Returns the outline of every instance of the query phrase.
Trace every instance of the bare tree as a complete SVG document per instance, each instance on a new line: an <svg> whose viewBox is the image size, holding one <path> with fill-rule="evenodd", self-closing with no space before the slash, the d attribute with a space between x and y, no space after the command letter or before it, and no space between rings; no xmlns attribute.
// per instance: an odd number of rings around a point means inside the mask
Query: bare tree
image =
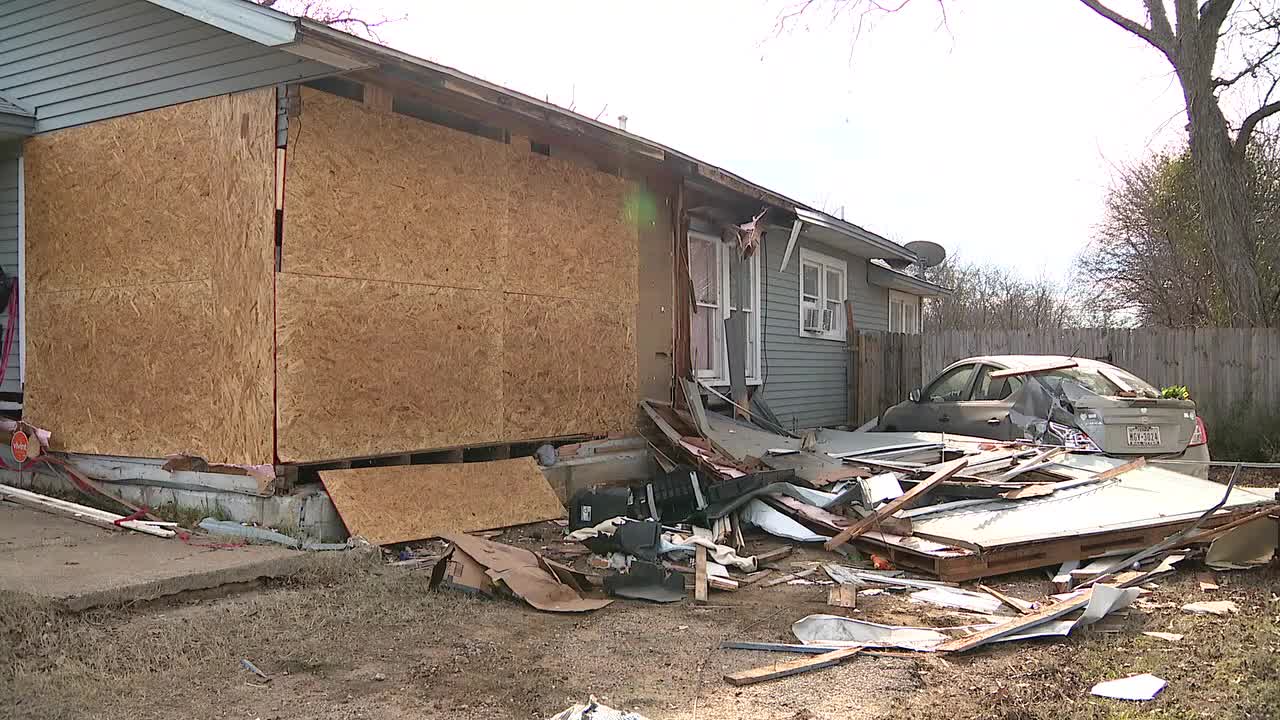
<svg viewBox="0 0 1280 720"><path fill-rule="evenodd" d="M1098 0L1080 0L1086 7L1149 44L1167 58L1180 83L1186 105L1191 157L1213 271L1222 279L1227 322L1233 325L1262 325L1267 303L1261 278L1259 236L1248 220L1254 216L1246 179L1246 158L1252 137L1262 123L1280 111L1280 9L1273 0L1142 0L1146 16L1143 22L1128 17ZM898 12L912 0L805 0L780 14L777 25L779 29L816 5L832 8L833 17L856 16L859 29L866 19ZM1238 88L1236 102L1243 103L1242 93L1255 89L1259 94L1238 124L1232 127L1222 109L1223 94Z"/></svg>
<svg viewBox="0 0 1280 720"><path fill-rule="evenodd" d="M1229 325L1230 317L1224 280L1216 271L1202 217L1202 211L1191 154L1187 150L1174 154L1162 154L1121 171L1108 194L1106 215L1089 246L1077 261L1078 276L1091 290L1085 308L1133 318L1138 323L1177 327ZM1246 220L1253 230L1257 244L1258 281L1263 302L1259 325L1280 326L1280 139L1263 134L1255 138L1245 157L1246 189L1252 214Z"/></svg>
<svg viewBox="0 0 1280 720"><path fill-rule="evenodd" d="M942 264L928 271L928 280L953 289L952 294L927 302L924 308L924 330L929 331L964 329L977 330L998 329L1078 327L1082 319L1078 305L1065 288L1045 278L1027 279L1005 267L968 263L953 255Z"/></svg>
<svg viewBox="0 0 1280 720"><path fill-rule="evenodd" d="M254 0L258 5L274 8L293 15L310 19L379 42L378 29L390 23L405 19L404 17L391 18L384 16L373 17L365 15L353 5L333 2L329 0Z"/></svg>

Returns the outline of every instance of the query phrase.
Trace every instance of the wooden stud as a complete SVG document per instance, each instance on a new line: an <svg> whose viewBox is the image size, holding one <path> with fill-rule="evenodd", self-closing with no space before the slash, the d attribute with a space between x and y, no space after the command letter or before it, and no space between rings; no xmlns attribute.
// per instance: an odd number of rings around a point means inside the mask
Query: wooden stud
<svg viewBox="0 0 1280 720"><path fill-rule="evenodd" d="M1022 614L1030 614L1034 613L1034 604L1030 602L1013 597L985 585L979 584L978 588L998 599L1005 604Z"/></svg>
<svg viewBox="0 0 1280 720"><path fill-rule="evenodd" d="M851 647L787 662L774 664L740 672L726 674L723 678L729 683L736 686L747 685L834 666L862 651L862 647Z"/></svg>
<svg viewBox="0 0 1280 720"><path fill-rule="evenodd" d="M968 464L964 457L951 462L899 497L892 499L872 514L846 529L838 535L825 543L824 547L828 550L833 550L873 528L884 518L892 515L898 511L906 508L926 494L934 487L958 472Z"/></svg>
<svg viewBox="0 0 1280 720"><path fill-rule="evenodd" d="M702 604L707 602L708 598L707 549L701 545L697 545L695 549L695 602Z"/></svg>
<svg viewBox="0 0 1280 720"><path fill-rule="evenodd" d="M1057 618L1084 607L1092 597L1093 590L1092 586L1078 596L1065 601L1052 604L1036 612L1014 619L983 631L949 641L936 647L935 651L946 652L964 652L986 643L1014 633L1021 629L1031 627Z"/></svg>
<svg viewBox="0 0 1280 720"><path fill-rule="evenodd" d="M856 608L857 602L857 587L853 585L848 585L839 584L830 588L828 594L827 604L834 607L850 609Z"/></svg>

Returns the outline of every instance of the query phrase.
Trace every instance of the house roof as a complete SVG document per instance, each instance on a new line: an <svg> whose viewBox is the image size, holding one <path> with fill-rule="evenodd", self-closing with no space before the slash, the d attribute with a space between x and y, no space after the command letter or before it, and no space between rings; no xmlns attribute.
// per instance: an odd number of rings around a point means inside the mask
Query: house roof
<svg viewBox="0 0 1280 720"><path fill-rule="evenodd" d="M0 140L15 137L25 137L33 132L35 125L35 113L16 101L0 94Z"/></svg>
<svg viewBox="0 0 1280 720"><path fill-rule="evenodd" d="M672 167L695 184L707 184L736 193L795 215L815 232L828 235L827 241L860 256L915 261L915 253L888 239L660 143L435 62L408 54L336 29L307 18L300 18L245 0L147 0L152 3L261 44L330 65L340 72L395 69L434 89L463 96L472 101L522 115L531 121Z"/></svg>

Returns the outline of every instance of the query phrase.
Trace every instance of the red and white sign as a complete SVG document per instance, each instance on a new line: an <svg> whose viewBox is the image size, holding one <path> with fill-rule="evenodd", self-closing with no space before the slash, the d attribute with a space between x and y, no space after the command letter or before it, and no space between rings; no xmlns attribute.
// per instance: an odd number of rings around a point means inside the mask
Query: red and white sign
<svg viewBox="0 0 1280 720"><path fill-rule="evenodd" d="M12 435L11 442L11 448L14 459L19 463L24 463L28 458L28 436L22 430L15 430Z"/></svg>

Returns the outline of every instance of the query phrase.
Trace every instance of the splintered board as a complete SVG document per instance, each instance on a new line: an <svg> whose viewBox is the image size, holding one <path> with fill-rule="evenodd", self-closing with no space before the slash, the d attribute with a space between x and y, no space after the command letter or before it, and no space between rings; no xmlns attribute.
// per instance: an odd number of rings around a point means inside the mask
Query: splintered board
<svg viewBox="0 0 1280 720"><path fill-rule="evenodd" d="M319 475L348 531L378 545L382 545L436 537L444 534L491 529L562 518L564 509L533 458L524 458L484 462L380 467L321 471Z"/></svg>
<svg viewBox="0 0 1280 720"><path fill-rule="evenodd" d="M286 225L281 269L285 272L495 290L500 290L505 261L509 192L512 181L511 149L507 145L398 114L373 110L353 101L304 87L302 91L302 121L291 123L285 190Z"/></svg>
<svg viewBox="0 0 1280 720"><path fill-rule="evenodd" d="M251 464L272 463L272 283L273 279L275 90L264 89L174 106L38 136L26 144L27 373L24 419L52 431L54 445L63 450L129 456L158 457L177 452L196 454L212 462Z"/></svg>
<svg viewBox="0 0 1280 720"><path fill-rule="evenodd" d="M632 428L638 395L636 333L640 188L627 180L500 143L304 88L301 120L288 148L282 271L278 281L277 428L280 460L301 462Z"/></svg>
<svg viewBox="0 0 1280 720"><path fill-rule="evenodd" d="M286 273L278 275L278 388L279 455L283 462L328 459L482 442L501 436L501 293L410 284L301 276Z"/></svg>

